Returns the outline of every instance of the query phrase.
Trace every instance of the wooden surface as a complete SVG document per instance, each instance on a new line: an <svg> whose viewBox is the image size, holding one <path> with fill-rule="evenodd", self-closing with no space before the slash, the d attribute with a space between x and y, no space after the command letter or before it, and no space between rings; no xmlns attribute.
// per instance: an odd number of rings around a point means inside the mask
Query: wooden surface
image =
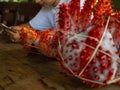
<svg viewBox="0 0 120 90"><path fill-rule="evenodd" d="M57 60L48 58L42 55L38 55L28 54L25 52L24 51L21 45L17 44L11 43L2 36L0 36L0 90L120 90L120 86L115 84L105 86L99 89L97 88L92 88L87 85L82 83L82 81L77 78L73 77L74 76L69 76L62 72L62 70Z"/></svg>

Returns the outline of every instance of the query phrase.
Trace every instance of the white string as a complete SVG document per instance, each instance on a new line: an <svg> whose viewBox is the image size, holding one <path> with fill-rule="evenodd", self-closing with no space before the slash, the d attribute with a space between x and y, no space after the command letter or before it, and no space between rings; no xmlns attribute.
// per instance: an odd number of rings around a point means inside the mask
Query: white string
<svg viewBox="0 0 120 90"><path fill-rule="evenodd" d="M99 84L104 85L104 83L101 83L102 82L94 81L94 80L90 80L82 77L80 77L90 63L96 54L98 50L99 52L101 52L111 57L114 57L114 56L111 56L111 55L101 50L99 50L99 46L101 45L101 42L102 42L108 27L108 25L110 20L110 15L108 18L103 34L101 38L100 41L97 39L93 37L90 36L87 36L87 35L79 35L83 37L88 37L91 38L97 41L99 41L98 45L96 46L96 48L86 44L87 44L82 42L85 46L87 46L95 50L94 51L89 61L88 61L88 63L85 65L85 67L82 69L82 71L79 73L79 75L75 75L75 74L70 67L64 62L64 59L60 51L60 48L61 48L60 42L59 42L59 48L58 50L64 64L72 74L78 78L82 79L82 80L85 80L91 82ZM107 84L110 84L113 83L117 81L120 80L120 78L109 81ZM58 41L60 41L58 40ZM64 33L65 34L65 33ZM116 57L115 57L116 58Z"/></svg>
<svg viewBox="0 0 120 90"><path fill-rule="evenodd" d="M86 65L79 74L80 77L81 75L85 70L92 60L97 52L97 49L98 51L100 44L101 46L101 42L102 42L104 37L107 30L110 19L110 15L107 20L107 22L102 36L97 46L96 47L96 48L93 53L90 59Z"/></svg>
<svg viewBox="0 0 120 90"><path fill-rule="evenodd" d="M72 68L68 68L70 67L65 63L64 63L64 59L60 51L61 47L60 43L60 39L58 37L58 44L59 42L58 48L58 52L62 60L62 61L64 64L68 69L72 74L76 76L71 69Z"/></svg>
<svg viewBox="0 0 120 90"><path fill-rule="evenodd" d="M120 80L120 78L118 78L113 80L112 80L107 83L108 84L114 83Z"/></svg>

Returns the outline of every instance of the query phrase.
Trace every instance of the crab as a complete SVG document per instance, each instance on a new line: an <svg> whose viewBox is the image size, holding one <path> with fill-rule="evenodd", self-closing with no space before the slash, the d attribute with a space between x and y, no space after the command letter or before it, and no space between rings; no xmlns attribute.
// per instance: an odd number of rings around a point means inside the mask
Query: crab
<svg viewBox="0 0 120 90"><path fill-rule="evenodd" d="M72 1L68 4L69 3L64 3L60 5L60 10L58 14L59 15L58 20L58 22L59 28L55 29L50 29L39 32L29 27L24 27L21 31L20 35L21 37L21 41L25 49L29 52L31 52L33 48L37 50L39 52L49 57L53 57L57 59L65 73L72 75L80 79L85 83L90 85L93 87L95 86L100 87L106 85L108 85L114 83L120 83L120 57L119 59L120 51L120 12L118 11L114 11L113 7L112 6L111 0L98 0L97 4L95 0L85 0L85 2L83 8L84 9L80 9L80 0L70 0Z"/></svg>
<svg viewBox="0 0 120 90"><path fill-rule="evenodd" d="M118 11L114 11L112 7L111 2L110 0L98 0L97 4L95 0L86 0L85 2L82 10L80 10L80 0L72 0L69 4L65 3L64 3L60 6L59 19L59 26L61 30L61 34L58 39L58 53L59 53L58 57L58 61L59 61L64 71L65 72L74 76L82 80L83 80L83 82L88 84L92 86L96 86L100 87L106 85L118 82L120 81L120 60L119 56L120 38L120 12Z"/></svg>

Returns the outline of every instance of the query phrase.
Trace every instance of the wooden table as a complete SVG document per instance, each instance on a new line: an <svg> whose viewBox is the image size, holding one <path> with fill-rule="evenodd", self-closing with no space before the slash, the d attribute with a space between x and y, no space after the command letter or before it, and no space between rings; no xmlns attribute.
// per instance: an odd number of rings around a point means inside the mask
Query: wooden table
<svg viewBox="0 0 120 90"><path fill-rule="evenodd" d="M62 70L57 60L49 58L46 57L42 55L38 55L28 54L25 52L24 51L21 45L19 44L10 43L9 40L5 39L1 34L0 36L0 90L99 90L98 88L92 88L87 85L82 83L82 81L77 78L73 77L74 76L69 76L62 72ZM111 85L102 87L100 90L118 90L120 89L120 86L115 84L113 84Z"/></svg>

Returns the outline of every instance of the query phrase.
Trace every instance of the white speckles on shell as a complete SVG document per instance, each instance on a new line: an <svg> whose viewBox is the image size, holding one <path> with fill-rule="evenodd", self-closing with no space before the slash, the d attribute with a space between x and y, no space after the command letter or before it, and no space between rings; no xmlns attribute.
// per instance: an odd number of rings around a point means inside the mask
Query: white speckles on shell
<svg viewBox="0 0 120 90"><path fill-rule="evenodd" d="M113 39L111 39L112 37L109 31L107 29L107 31L103 40L101 44L102 48L103 46L103 51L110 51L111 55L110 55L112 59L112 66L109 68L105 69L105 73L104 74L100 72L100 60L97 59L95 64L91 66L90 70L91 74L92 75L94 80L96 80L95 77L95 75L98 75L100 79L96 81L102 82L105 81L108 76L108 72L110 69L114 69L114 72L111 79L112 81L115 77L115 76L117 69L118 64L117 61L118 57L119 58L117 54L116 55L117 50L116 47L113 47L114 41L113 43ZM98 69L99 69L97 73L94 73L93 68L94 67L98 67Z"/></svg>
<svg viewBox="0 0 120 90"><path fill-rule="evenodd" d="M78 66L76 67L72 66L71 68L71 64L75 64L76 62L77 61L75 59L80 56L80 54L82 50L85 46L83 45L81 41L85 41L86 38L84 38L80 35L82 34L75 34L74 36L70 37L66 43L63 47L63 58L69 62L67 63L69 67L73 70L78 70L80 66L80 64L78 64ZM79 49L73 49L72 46L73 45L67 46L68 43L72 43L75 39L79 46ZM68 59L71 54L73 58L72 60L68 60ZM78 53L78 56L75 56L75 53ZM76 63L80 63L80 61L79 61ZM68 53L65 52L68 51ZM72 50L72 51L71 52L71 50Z"/></svg>
<svg viewBox="0 0 120 90"><path fill-rule="evenodd" d="M67 60L67 64L69 68L73 71L75 71L79 70L80 66L80 60L77 61L77 63L75 59L79 57L80 57L80 52L81 54L82 50L87 46L83 44L83 41L86 41L87 37L86 37L82 37L86 35L87 36L88 32L92 30L95 27L93 26L92 26L88 28L86 32L78 34L74 34L74 35L70 37L64 45L65 46L61 46L63 47L63 51L62 55L65 61L66 60ZM111 33L108 31L107 31L103 40L100 46L103 47L103 52L108 51L110 52L110 55L112 59L112 64L110 68L105 69L105 73L102 73L100 69L101 65L100 64L101 62L98 58L95 58L96 57L96 53L94 58L97 59L96 60L96 63L91 66L90 71L91 75L95 81L102 82L103 82L107 79L109 71L112 69L114 69L114 70L111 80L115 78L115 75L117 71L117 65L118 67L117 59L119 58L117 54L116 55L117 50L116 47L113 47L114 44ZM67 46L68 44L73 42L74 40L78 43L79 47L79 49L74 49L73 50L72 45ZM93 70L94 67L98 67L98 71L96 74ZM95 78L95 75L97 75L101 78L97 80ZM72 60L70 60L68 59L70 55L72 56ZM78 64L76 68L73 64L75 64L76 63ZM78 56L75 56L75 53L78 53ZM99 51L96 52L99 53ZM65 67L64 63L63 64Z"/></svg>
<svg viewBox="0 0 120 90"><path fill-rule="evenodd" d="M108 30L107 31L103 40L101 44L102 48L103 46L103 51L110 51L111 55L110 55L112 59L112 66L109 68L105 69L105 73L104 74L100 72L100 64L100 60L97 59L95 64L90 68L91 74L92 75L94 80L96 80L95 77L95 75L97 75L101 78L100 79L96 81L102 82L105 81L108 76L108 72L110 69L114 69L114 72L111 79L112 81L115 77L115 76L117 69L118 64L117 61L118 57L119 58L117 54L116 55L117 50L116 47L113 47L114 41L113 43L113 39L112 38L111 40L112 36ZM93 71L93 67L99 67L98 69L99 69L97 73L94 73Z"/></svg>

